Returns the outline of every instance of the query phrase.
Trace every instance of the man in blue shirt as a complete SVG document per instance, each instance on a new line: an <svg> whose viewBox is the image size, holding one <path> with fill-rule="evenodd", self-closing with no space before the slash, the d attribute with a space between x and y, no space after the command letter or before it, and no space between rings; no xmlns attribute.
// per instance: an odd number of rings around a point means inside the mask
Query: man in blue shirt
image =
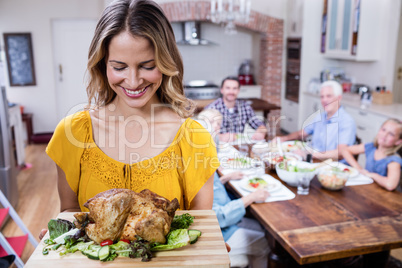
<svg viewBox="0 0 402 268"><path fill-rule="evenodd" d="M299 140L305 140L306 136L312 135L312 143L311 145L313 149L312 154L313 158L325 159L330 158L337 160L341 158L340 149L343 146L349 146L355 144L356 134L356 125L353 119L344 109L340 104L342 97L342 87L337 81L326 81L321 85L320 94L321 103L324 109L324 111L319 110L310 117L314 119L311 121L307 119L303 124L303 128L286 136L280 137L280 141Z"/></svg>

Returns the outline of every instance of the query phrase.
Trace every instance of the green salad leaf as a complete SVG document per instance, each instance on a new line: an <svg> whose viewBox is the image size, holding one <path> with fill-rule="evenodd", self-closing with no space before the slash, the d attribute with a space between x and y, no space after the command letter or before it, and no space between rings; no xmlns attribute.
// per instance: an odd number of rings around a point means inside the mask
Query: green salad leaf
<svg viewBox="0 0 402 268"><path fill-rule="evenodd" d="M156 251L169 250L179 248L188 245L190 242L190 238L187 229L177 229L175 230L170 232L167 236L167 244L163 244L157 245L151 248L152 251Z"/></svg>
<svg viewBox="0 0 402 268"><path fill-rule="evenodd" d="M193 223L194 217L192 216L188 213L185 213L181 215L175 215L173 220L171 224L171 231L178 229L188 229L191 224Z"/></svg>
<svg viewBox="0 0 402 268"><path fill-rule="evenodd" d="M258 183L261 184L266 185L267 183L264 179L256 177L255 178L249 179L249 183L252 184Z"/></svg>
<svg viewBox="0 0 402 268"><path fill-rule="evenodd" d="M72 222L62 219L51 219L48 223L48 227L50 239L53 240L58 237L76 227L75 226Z"/></svg>

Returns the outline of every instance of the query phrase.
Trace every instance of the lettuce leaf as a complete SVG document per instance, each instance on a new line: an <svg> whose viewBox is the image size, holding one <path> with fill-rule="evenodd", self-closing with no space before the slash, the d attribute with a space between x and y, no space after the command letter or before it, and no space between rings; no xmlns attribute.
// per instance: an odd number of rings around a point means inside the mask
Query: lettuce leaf
<svg viewBox="0 0 402 268"><path fill-rule="evenodd" d="M179 248L188 245L190 242L190 238L188 234L188 230L186 229L178 229L171 231L167 236L167 244L165 244L157 245L151 248L152 251L156 251L169 250Z"/></svg>
<svg viewBox="0 0 402 268"><path fill-rule="evenodd" d="M75 228L75 225L71 222L67 220L61 219L51 219L48 223L48 227L50 239L53 240L63 234L69 231L74 228Z"/></svg>

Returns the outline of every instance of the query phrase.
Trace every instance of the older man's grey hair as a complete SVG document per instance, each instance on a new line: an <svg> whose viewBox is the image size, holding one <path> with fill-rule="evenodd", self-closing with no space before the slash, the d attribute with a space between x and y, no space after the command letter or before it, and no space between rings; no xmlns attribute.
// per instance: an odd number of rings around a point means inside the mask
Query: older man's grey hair
<svg viewBox="0 0 402 268"><path fill-rule="evenodd" d="M325 87L331 87L333 90L333 94L336 96L341 96L343 92L343 90L341 84L336 81L332 80L328 80L321 84L321 86L320 90Z"/></svg>

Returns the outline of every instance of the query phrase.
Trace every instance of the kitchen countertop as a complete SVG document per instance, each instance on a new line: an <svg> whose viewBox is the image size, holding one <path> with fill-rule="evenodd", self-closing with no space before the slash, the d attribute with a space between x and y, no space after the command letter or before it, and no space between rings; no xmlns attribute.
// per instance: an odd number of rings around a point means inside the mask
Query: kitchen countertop
<svg viewBox="0 0 402 268"><path fill-rule="evenodd" d="M351 93L344 93L342 99L341 103L346 106L364 111L375 113L379 115L395 118L402 120L402 104L398 103L394 103L389 105L386 105L372 104L367 107L361 107L360 99L360 95ZM315 97L319 98L319 95L317 94L312 93L308 92L304 92L304 94Z"/></svg>
<svg viewBox="0 0 402 268"><path fill-rule="evenodd" d="M256 111L263 111L264 115L264 118L267 118L270 111L272 110L281 109L281 107L277 105L271 103L257 98L239 98L239 100L246 100L251 102L250 104L252 108ZM211 100L212 99L208 100L193 100L196 104L197 107L196 110L197 113L201 112L204 108L206 106L214 101L215 101L215 99Z"/></svg>

